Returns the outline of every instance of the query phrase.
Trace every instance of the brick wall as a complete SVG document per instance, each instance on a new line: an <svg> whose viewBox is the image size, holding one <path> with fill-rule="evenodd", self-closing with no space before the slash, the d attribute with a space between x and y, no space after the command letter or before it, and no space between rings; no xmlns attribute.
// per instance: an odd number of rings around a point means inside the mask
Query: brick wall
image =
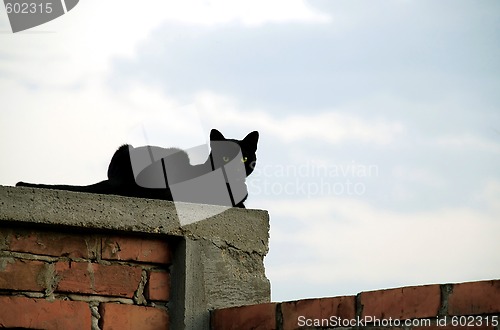
<svg viewBox="0 0 500 330"><path fill-rule="evenodd" d="M170 276L169 269L172 262L172 250L175 246L175 239L165 236L159 238L110 233L105 234L59 231L36 228L27 229L22 227L3 224L0 230L0 328L55 329L168 329L169 321L168 303L170 294Z"/></svg>
<svg viewBox="0 0 500 330"><path fill-rule="evenodd" d="M485 281L455 284L433 285L407 287L375 291L363 292L355 296L349 296L303 300L279 303L269 303L214 310L211 314L211 326L213 330L246 329L262 330L281 329L285 330L296 329L328 329L332 328L353 329L403 329L407 330L420 329L479 329L500 330L500 280Z"/></svg>
<svg viewBox="0 0 500 330"><path fill-rule="evenodd" d="M334 328L341 325L343 329L453 329L462 328L500 330L500 280L456 284L430 285L364 292L354 296L314 299L277 303L269 303L269 284L264 272L263 259L268 250L269 217L266 211L231 209L192 223L181 224L172 202L47 190L0 187L0 328L25 329L141 329L212 329L217 330ZM184 212L194 219L211 211L211 206L193 204Z"/></svg>
<svg viewBox="0 0 500 330"><path fill-rule="evenodd" d="M173 202L108 195L100 195L53 190L0 186L0 328L23 329L145 330L152 329L210 329L210 310L235 306L270 302L270 284L265 275L263 260L268 251L269 217L266 211L193 204L182 205L182 220L179 216L177 206Z"/></svg>

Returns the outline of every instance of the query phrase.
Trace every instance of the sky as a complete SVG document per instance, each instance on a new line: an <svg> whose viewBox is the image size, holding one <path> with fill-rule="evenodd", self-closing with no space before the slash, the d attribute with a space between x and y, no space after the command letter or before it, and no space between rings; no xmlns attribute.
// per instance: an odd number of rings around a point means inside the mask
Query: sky
<svg viewBox="0 0 500 330"><path fill-rule="evenodd" d="M265 259L266 274L270 280L273 301L358 294L363 291L404 286L497 279L500 273L500 2L494 0L360 0L146 1L138 2L81 0L75 8L57 19L24 32L12 34L5 11L0 9L0 184L10 186L19 181L42 183L90 184L105 179L108 163L115 149L123 143L187 148L206 143L211 128L217 128L227 137L241 139L254 129L260 132L256 169L247 180L249 195L246 207L268 210L270 218L270 250Z"/></svg>

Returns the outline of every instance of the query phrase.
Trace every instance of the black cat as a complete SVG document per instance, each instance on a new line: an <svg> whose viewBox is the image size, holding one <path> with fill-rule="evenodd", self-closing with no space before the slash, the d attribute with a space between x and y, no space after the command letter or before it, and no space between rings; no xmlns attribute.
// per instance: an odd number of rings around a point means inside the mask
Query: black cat
<svg viewBox="0 0 500 330"><path fill-rule="evenodd" d="M108 179L95 184L84 186L33 184L18 181L17 186L54 189L103 194L111 194L124 196L219 205L232 206L244 208L244 202L248 196L245 180L253 171L256 163L256 152L259 135L257 131L249 133L243 140L227 139L217 129L211 129L210 140L211 151L205 163L197 165L191 165L188 155L185 151L175 148L164 148L152 146L146 146L135 148L129 145L123 145L116 151L111 160L107 173Z"/></svg>

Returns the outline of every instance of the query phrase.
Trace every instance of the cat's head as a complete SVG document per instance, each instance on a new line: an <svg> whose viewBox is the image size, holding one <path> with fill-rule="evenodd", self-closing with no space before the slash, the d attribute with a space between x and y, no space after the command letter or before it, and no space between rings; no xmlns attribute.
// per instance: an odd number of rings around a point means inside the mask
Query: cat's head
<svg viewBox="0 0 500 330"><path fill-rule="evenodd" d="M256 131L251 132L243 140L229 139L225 138L222 133L215 129L212 129L210 135L210 139L212 158L214 167L217 168L224 166L227 168L227 166L232 164L245 169L245 177L252 173L256 164L256 155L257 145L259 137L259 133Z"/></svg>

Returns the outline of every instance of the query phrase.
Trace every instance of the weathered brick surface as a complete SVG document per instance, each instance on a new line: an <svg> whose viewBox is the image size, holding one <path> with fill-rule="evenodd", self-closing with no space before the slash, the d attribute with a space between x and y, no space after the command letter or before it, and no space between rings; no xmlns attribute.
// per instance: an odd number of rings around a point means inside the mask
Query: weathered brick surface
<svg viewBox="0 0 500 330"><path fill-rule="evenodd" d="M170 293L170 274L166 272L150 272L148 278L148 283L146 293L148 299L156 301L168 301Z"/></svg>
<svg viewBox="0 0 500 330"><path fill-rule="evenodd" d="M265 330L270 330L277 329L276 320L276 303L266 303L264 304L253 305L247 306L230 308L217 310L212 313L211 320L211 328L214 330L240 330L244 329Z"/></svg>
<svg viewBox="0 0 500 330"><path fill-rule="evenodd" d="M454 284L452 293L448 298L448 311L449 315L468 315L494 313L500 313L500 280L494 280L490 281L485 281L468 283Z"/></svg>
<svg viewBox="0 0 500 330"><path fill-rule="evenodd" d="M307 319L329 319L332 317L336 318L349 319L355 318L355 296L345 296L341 297L316 299L309 299L282 303L281 307L283 319L283 329L286 330L299 328L299 317L303 317Z"/></svg>
<svg viewBox="0 0 500 330"><path fill-rule="evenodd" d="M31 291L44 291L46 286L45 283L45 276L47 269L47 264L41 261L27 260L22 260L5 257L0 257L0 289Z"/></svg>
<svg viewBox="0 0 500 330"><path fill-rule="evenodd" d="M91 329L91 312L88 304L84 302L56 300L52 302L42 299L35 299L22 297L0 296L0 328L52 329L69 330L76 329Z"/></svg>
<svg viewBox="0 0 500 330"><path fill-rule="evenodd" d="M109 303L105 303L100 305L99 311L101 316L101 330L134 330L138 329L145 330L169 330L169 317L167 311L157 308L132 305Z"/></svg>
<svg viewBox="0 0 500 330"><path fill-rule="evenodd" d="M100 318L99 323L101 329L169 329L169 313L164 307L170 298L170 275L167 270L172 261L172 250L165 239L114 235L103 239L103 234L76 234L43 230L0 227L0 328L51 329L91 329L91 311L89 303L73 301L63 297L65 293L78 293L81 298L99 305ZM500 325L486 325L487 321L500 323L500 280L457 284L419 286L359 293L358 300L353 296L303 300L292 302L263 304L216 310L211 313L211 330L240 329L299 329L299 316L304 320L355 319L357 315L386 320L411 320L426 318L432 320L432 326L421 327L411 326L396 328L370 327L366 329L403 329L407 330L426 329L475 329L500 330ZM147 280L144 294L150 307L112 303L101 303L107 298L94 295L132 298L140 285L143 276L147 271ZM452 315L473 324L461 327L451 324ZM443 317L442 313L447 313L447 326L438 326L436 321ZM172 312L179 307L171 302L168 306ZM42 297L43 293L52 299L24 297L29 296ZM484 318L482 327L474 317ZM134 300L120 300L131 304ZM441 288L446 294L441 298ZM435 318L439 311L440 318Z"/></svg>
<svg viewBox="0 0 500 330"><path fill-rule="evenodd" d="M165 239L151 239L139 237L126 237L117 236L113 237L107 237L102 239L102 258L108 260L112 260L135 261L153 263L170 264L172 261L172 255L170 247Z"/></svg>
<svg viewBox="0 0 500 330"><path fill-rule="evenodd" d="M61 233L38 231L29 231L18 229L3 232L7 242L7 249L11 251L28 253L51 256L63 256L73 258L80 258L95 259L100 248L100 239L89 235Z"/></svg>
<svg viewBox="0 0 500 330"><path fill-rule="evenodd" d="M58 262L55 267L57 275L60 279L56 289L57 292L67 292L106 295L132 298L140 283L142 270L140 267L135 267L124 265L103 265L94 263L78 262Z"/></svg>
<svg viewBox="0 0 500 330"><path fill-rule="evenodd" d="M361 305L363 305L362 316L369 316L381 319L390 317L399 319L422 318L437 316L440 306L441 293L439 285L429 285L423 286L408 287L376 291L364 292L360 294Z"/></svg>

